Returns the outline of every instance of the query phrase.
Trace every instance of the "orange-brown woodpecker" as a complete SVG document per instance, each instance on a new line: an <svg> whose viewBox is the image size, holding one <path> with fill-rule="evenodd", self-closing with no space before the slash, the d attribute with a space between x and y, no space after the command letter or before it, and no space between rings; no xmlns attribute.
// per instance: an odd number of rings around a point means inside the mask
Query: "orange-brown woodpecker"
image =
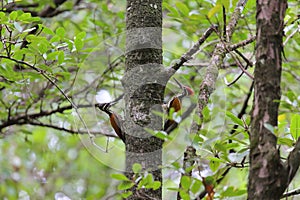
<svg viewBox="0 0 300 200"><path fill-rule="evenodd" d="M102 111L103 111L109 115L111 125L115 132L121 140L125 143L125 134L122 129L121 126L121 122L118 116L110 110L110 108L112 104L110 103L100 103L102 104L97 104L96 107L97 107Z"/></svg>
<svg viewBox="0 0 300 200"><path fill-rule="evenodd" d="M182 90L183 92L180 94L173 97L169 102L167 106L167 113L169 113L172 107L174 110L174 112L177 112L181 110L181 102L184 96L190 96L194 94L194 91L190 88L181 84L179 81L174 78L174 79L179 86ZM175 123L177 122L173 121L175 120L169 119L165 122L163 131L167 131L170 126Z"/></svg>

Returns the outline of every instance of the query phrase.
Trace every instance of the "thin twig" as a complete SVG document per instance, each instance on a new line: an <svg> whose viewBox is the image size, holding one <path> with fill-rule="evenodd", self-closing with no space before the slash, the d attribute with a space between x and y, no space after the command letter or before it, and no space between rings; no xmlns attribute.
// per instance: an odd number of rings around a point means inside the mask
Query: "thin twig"
<svg viewBox="0 0 300 200"><path fill-rule="evenodd" d="M248 66L253 67L253 63L240 52L239 50L235 49L234 48L234 52L238 54L246 63Z"/></svg>
<svg viewBox="0 0 300 200"><path fill-rule="evenodd" d="M283 46L286 46L287 42L298 32L300 33L300 24L298 24L298 27L289 35L287 37L283 44Z"/></svg>
<svg viewBox="0 0 300 200"><path fill-rule="evenodd" d="M224 46L227 51L232 57L236 62L238 66L242 71L244 73L250 78L253 80L254 79L253 75L248 72L243 66L243 65L239 59L238 57L237 57L230 51L229 50L224 43Z"/></svg>
<svg viewBox="0 0 300 200"><path fill-rule="evenodd" d="M196 107L196 104L192 103L188 108L182 115L181 118L181 122L189 116L190 116L190 115ZM175 129L177 128L179 124L175 122L176 123L174 123L165 130L166 133L169 134Z"/></svg>
<svg viewBox="0 0 300 200"><path fill-rule="evenodd" d="M290 192L284 193L281 197L281 199L286 198L291 196L295 196L300 194L300 189L299 188L292 191L288 191Z"/></svg>
<svg viewBox="0 0 300 200"><path fill-rule="evenodd" d="M256 40L256 36L253 36L249 38L236 44L235 44L228 46L228 50L231 51L232 51L245 46L251 43Z"/></svg>
<svg viewBox="0 0 300 200"><path fill-rule="evenodd" d="M19 123L25 121L28 119L36 119L38 118L50 116L56 113L62 113L65 111L70 110L73 108L72 105L67 105L69 106L59 107L57 109L45 111L46 110L41 110L40 112L36 113L28 114L12 117L7 121L6 122L1 124L0 127L0 131L4 128L5 128L12 125L19 124L21 124ZM91 105L87 104L89 105L78 105L78 108L86 108L93 107L96 105Z"/></svg>
<svg viewBox="0 0 300 200"><path fill-rule="evenodd" d="M223 9L223 13L222 11L223 17L223 39L226 43L226 28L227 24L226 19L226 10L224 4L222 7Z"/></svg>
<svg viewBox="0 0 300 200"><path fill-rule="evenodd" d="M249 65L251 67L253 66L252 62L251 62L240 52L236 49L234 50L240 57L244 58L243 59L247 64L245 68L246 71ZM244 73L244 71L242 71L231 83L227 84L227 86L231 86L232 85L238 81Z"/></svg>
<svg viewBox="0 0 300 200"><path fill-rule="evenodd" d="M87 132L88 131L75 130L69 129L62 127L56 126L52 124L48 124L40 122L30 120L25 123L28 124L36 126L51 128L57 130L67 132L73 134L86 134ZM91 134L96 135L101 135L103 136L117 138L117 136L115 135L110 134L96 131L90 131Z"/></svg>
<svg viewBox="0 0 300 200"><path fill-rule="evenodd" d="M294 78L298 81L300 82L300 76L299 76L294 73L293 74L294 70L289 70L285 68L282 69L282 70L287 73L288 73Z"/></svg>

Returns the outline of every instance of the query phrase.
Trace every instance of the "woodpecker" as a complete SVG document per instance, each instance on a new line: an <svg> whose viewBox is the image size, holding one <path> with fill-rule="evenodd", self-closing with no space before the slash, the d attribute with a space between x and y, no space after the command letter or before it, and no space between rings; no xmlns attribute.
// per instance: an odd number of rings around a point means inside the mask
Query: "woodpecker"
<svg viewBox="0 0 300 200"><path fill-rule="evenodd" d="M111 125L115 132L121 140L125 143L125 134L122 129L121 124L121 122L120 117L110 110L110 108L113 104L117 103L115 102L111 103L104 103L96 104L96 107L100 109L102 111L108 114L108 117L109 115Z"/></svg>
<svg viewBox="0 0 300 200"><path fill-rule="evenodd" d="M194 93L194 91L190 88L181 84L178 80L174 78L175 81L182 90L182 93L173 97L169 102L167 106L167 113L169 113L172 107L174 110L174 112L177 112L181 110L181 103L182 99L186 96L192 96ZM165 122L163 130L166 131L167 131L169 127L175 123L177 122L173 121L175 120L169 119Z"/></svg>

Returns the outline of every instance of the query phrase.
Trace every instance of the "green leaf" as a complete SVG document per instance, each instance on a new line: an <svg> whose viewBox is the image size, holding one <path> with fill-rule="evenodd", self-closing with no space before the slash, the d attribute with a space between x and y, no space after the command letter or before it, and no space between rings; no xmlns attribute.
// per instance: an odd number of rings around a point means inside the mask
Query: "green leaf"
<svg viewBox="0 0 300 200"><path fill-rule="evenodd" d="M190 198L189 194L185 191L181 190L179 193L181 198L184 200L190 200Z"/></svg>
<svg viewBox="0 0 300 200"><path fill-rule="evenodd" d="M221 10L222 6L221 4L218 4L212 8L208 13L207 15L209 19L213 16L218 12Z"/></svg>
<svg viewBox="0 0 300 200"><path fill-rule="evenodd" d="M183 188L187 190L188 190L191 184L191 180L190 177L186 176L182 176L181 181L182 188Z"/></svg>
<svg viewBox="0 0 300 200"><path fill-rule="evenodd" d="M26 21L33 22L38 22L42 20L38 17L32 17L30 18Z"/></svg>
<svg viewBox="0 0 300 200"><path fill-rule="evenodd" d="M131 181L123 174L112 174L111 176L113 179L125 181Z"/></svg>
<svg viewBox="0 0 300 200"><path fill-rule="evenodd" d="M129 191L122 193L121 196L126 199L127 198L132 195L132 192L130 191Z"/></svg>
<svg viewBox="0 0 300 200"><path fill-rule="evenodd" d="M155 181L152 182L145 185L145 188L150 189L154 189L154 188L158 189L160 186L161 185L159 181L156 181L156 184Z"/></svg>
<svg viewBox="0 0 300 200"><path fill-rule="evenodd" d="M227 10L228 10L230 5L230 1L228 0L218 0L217 2L217 6L219 3L219 5L223 5L226 9Z"/></svg>
<svg viewBox="0 0 300 200"><path fill-rule="evenodd" d="M215 185L215 180L213 176L208 176L206 177L205 178L205 184L208 185Z"/></svg>
<svg viewBox="0 0 300 200"><path fill-rule="evenodd" d="M177 9L185 16L188 16L189 14L189 8L186 6L187 5L181 2L177 2L176 5Z"/></svg>
<svg viewBox="0 0 300 200"><path fill-rule="evenodd" d="M84 39L86 37L86 33L85 32L82 32L78 33L75 37L75 41L74 39L75 46L77 50L78 51L79 51L83 48L84 44L83 38Z"/></svg>
<svg viewBox="0 0 300 200"><path fill-rule="evenodd" d="M233 122L243 127L244 127L243 121L236 116L232 113L228 111L226 111L226 116L230 118Z"/></svg>
<svg viewBox="0 0 300 200"><path fill-rule="evenodd" d="M180 169L181 168L181 164L178 162L173 162L172 164L175 168L176 169Z"/></svg>
<svg viewBox="0 0 300 200"><path fill-rule="evenodd" d="M147 183L152 183L154 181L153 176L152 174L149 174L144 178L146 184Z"/></svg>
<svg viewBox="0 0 300 200"><path fill-rule="evenodd" d="M193 166L190 166L186 168L185 167L185 172L188 173L192 171L195 167L196 166L191 165Z"/></svg>
<svg viewBox="0 0 300 200"><path fill-rule="evenodd" d="M61 39L63 39L65 35L65 29L63 27L59 27L56 31L56 33L59 37L60 36Z"/></svg>
<svg viewBox="0 0 300 200"><path fill-rule="evenodd" d="M146 131L156 137L163 140L169 139L167 140L172 140L172 137L171 137L164 132L162 131L153 131L152 129L146 128L145 129Z"/></svg>
<svg viewBox="0 0 300 200"><path fill-rule="evenodd" d="M286 95L291 102L292 102L297 99L297 97L293 91L288 91L286 94Z"/></svg>
<svg viewBox="0 0 300 200"><path fill-rule="evenodd" d="M296 114L294 114L291 119L291 123L290 128L291 134L294 139L297 140L300 135L300 115Z"/></svg>
<svg viewBox="0 0 300 200"><path fill-rule="evenodd" d="M172 6L165 2L162 3L164 4L162 4L164 8L168 9L170 12L168 15L172 17L180 17L180 16L177 10Z"/></svg>
<svg viewBox="0 0 300 200"><path fill-rule="evenodd" d="M4 82L0 82L0 89L2 87L6 87L7 88L11 87L11 84L6 83ZM0 71L1 73L1 69Z"/></svg>
<svg viewBox="0 0 300 200"><path fill-rule="evenodd" d="M58 51L53 51L55 52L52 52L48 54L47 55L47 60L56 60L57 59Z"/></svg>
<svg viewBox="0 0 300 200"><path fill-rule="evenodd" d="M208 158L210 161L221 162L223 161L219 158L215 157L209 157Z"/></svg>
<svg viewBox="0 0 300 200"><path fill-rule="evenodd" d="M2 24L6 24L7 23L9 19L4 12L0 12L0 23ZM1 29L4 30L6 29Z"/></svg>
<svg viewBox="0 0 300 200"><path fill-rule="evenodd" d="M55 73L55 76L58 78L60 78L65 80L69 80L70 79L70 75L72 75L68 72L64 72L60 71L60 72ZM71 112L65 111L64 114L71 113L73 112Z"/></svg>
<svg viewBox="0 0 300 200"><path fill-rule="evenodd" d="M9 16L10 20L16 20L17 16L18 16L18 12L16 11L14 11L10 13Z"/></svg>
<svg viewBox="0 0 300 200"><path fill-rule="evenodd" d="M219 167L221 162L220 163L220 159L219 159L212 157L208 159L210 159L210 160L209 164L210 168L212 171L216 171Z"/></svg>
<svg viewBox="0 0 300 200"><path fill-rule="evenodd" d="M31 13L25 13L21 14L21 15L18 19L18 20L23 21L25 21L31 18Z"/></svg>
<svg viewBox="0 0 300 200"><path fill-rule="evenodd" d="M59 51L58 54L58 63L61 64L64 62L64 57L65 59L64 55L64 52L63 51Z"/></svg>
<svg viewBox="0 0 300 200"><path fill-rule="evenodd" d="M161 182L159 181L154 181L152 185L153 190L156 190L160 188L161 186Z"/></svg>
<svg viewBox="0 0 300 200"><path fill-rule="evenodd" d="M45 26L43 26L43 32L49 35L55 35L55 33L49 28Z"/></svg>
<svg viewBox="0 0 300 200"><path fill-rule="evenodd" d="M168 187L167 189L171 191L179 191L179 188L174 188Z"/></svg>
<svg viewBox="0 0 300 200"><path fill-rule="evenodd" d="M38 144L43 144L46 139L46 129L42 128L38 128L34 130L32 134L33 135L32 142Z"/></svg>
<svg viewBox="0 0 300 200"><path fill-rule="evenodd" d="M52 43L60 41L60 37L58 35L54 35L50 40L51 44Z"/></svg>
<svg viewBox="0 0 300 200"><path fill-rule="evenodd" d="M190 189L192 193L197 194L195 193L199 192L200 189L202 185L202 182L196 179L195 179Z"/></svg>
<svg viewBox="0 0 300 200"><path fill-rule="evenodd" d="M142 168L142 166L138 163L134 163L132 167L133 172L137 174L137 173L141 172Z"/></svg>
<svg viewBox="0 0 300 200"><path fill-rule="evenodd" d="M294 143L295 142L291 139L287 138L283 138L279 137L277 143L278 141L278 144L282 145L286 145L290 147L292 147Z"/></svg>
<svg viewBox="0 0 300 200"><path fill-rule="evenodd" d="M118 185L118 190L126 190L132 188L134 185L134 183L130 181L125 181L121 183Z"/></svg>
<svg viewBox="0 0 300 200"><path fill-rule="evenodd" d="M34 42L38 41L37 38L37 36L36 35L28 34L30 35L26 36L26 40L29 42Z"/></svg>
<svg viewBox="0 0 300 200"><path fill-rule="evenodd" d="M74 43L77 51L79 51L83 48L84 44L82 40L79 40L75 39Z"/></svg>
<svg viewBox="0 0 300 200"><path fill-rule="evenodd" d="M231 186L227 188L222 194L222 196L230 197L239 196L244 194L248 191L244 189L233 188L235 187Z"/></svg>
<svg viewBox="0 0 300 200"><path fill-rule="evenodd" d="M204 120L205 121L211 120L210 119L210 111L208 107L206 106L205 106L202 112Z"/></svg>
<svg viewBox="0 0 300 200"><path fill-rule="evenodd" d="M151 174L149 174L141 180L138 185L138 189L143 187L144 186L147 188L152 188L152 185L154 181L153 179L153 175Z"/></svg>
<svg viewBox="0 0 300 200"><path fill-rule="evenodd" d="M218 151L226 153L227 152L227 148L226 144L223 144L219 142L217 142L214 146L214 148Z"/></svg>
<svg viewBox="0 0 300 200"><path fill-rule="evenodd" d="M0 12L0 18L5 17L7 15L3 12Z"/></svg>
<svg viewBox="0 0 300 200"><path fill-rule="evenodd" d="M86 32L82 31L84 32L81 32L76 35L76 39L80 39L81 40L85 38L86 36Z"/></svg>
<svg viewBox="0 0 300 200"><path fill-rule="evenodd" d="M40 43L38 45L38 49L41 54L46 53L48 50L48 42L44 40L40 41Z"/></svg>

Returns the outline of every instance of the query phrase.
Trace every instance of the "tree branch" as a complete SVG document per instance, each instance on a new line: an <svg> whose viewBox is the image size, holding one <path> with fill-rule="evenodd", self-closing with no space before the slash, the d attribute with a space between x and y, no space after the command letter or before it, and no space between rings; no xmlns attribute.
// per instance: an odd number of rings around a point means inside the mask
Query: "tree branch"
<svg viewBox="0 0 300 200"><path fill-rule="evenodd" d="M245 46L251 43L256 40L256 36L253 36L249 38L236 44L230 45L229 45L228 49L230 50L228 51L233 51L237 49Z"/></svg>
<svg viewBox="0 0 300 200"><path fill-rule="evenodd" d="M201 120L202 119L203 119L202 111L207 104L210 97L215 88L214 87L216 81L218 76L218 71L223 62L223 60L227 51L228 51L223 43L219 42L221 43L217 44L212 56L203 80L200 86L200 90L198 98L198 114ZM237 5L230 21L226 29L228 41L229 43L234 30L241 13L241 11L244 7L247 1L248 0L240 0L237 4ZM201 128L201 124L197 124L199 125L193 126L197 129L194 131L198 132Z"/></svg>
<svg viewBox="0 0 300 200"><path fill-rule="evenodd" d="M278 148L277 137L274 133L267 128L266 124L274 127L278 126L279 101L281 97L281 90L282 60L283 48L282 44L284 33L284 18L286 10L288 6L287 0L274 1L272 0L267 0L263 1L257 1L256 8L256 23L257 41L255 49L255 56L256 60L254 72L255 76L254 85L254 97L251 116L251 131L249 139L250 141L250 150L249 157L250 165L247 190L249 199L279 199L283 194L292 178L296 172L300 163L296 158L300 158L300 141L295 148L296 152L291 153L286 166L282 161ZM265 15L266 12L269 16Z"/></svg>
<svg viewBox="0 0 300 200"><path fill-rule="evenodd" d="M192 103L188 108L181 116L181 122L187 118L192 113L196 106L197 105ZM168 134L169 134L178 127L179 124L175 122L170 126L169 126L165 132Z"/></svg>
<svg viewBox="0 0 300 200"><path fill-rule="evenodd" d="M246 70L248 66L248 65L252 65L253 64L249 62L251 61L247 61L249 60L245 58L239 51L235 50L245 61L246 61L247 65L244 69L243 65L239 59L230 51L229 51L227 47L225 45L225 49L226 48L228 52L236 62L237 66L242 70L242 74L245 73L249 78L253 80L254 79L253 75L252 75Z"/></svg>
<svg viewBox="0 0 300 200"><path fill-rule="evenodd" d="M227 38L227 42L230 42L231 40L231 38L234 32L235 27L236 27L238 21L239 21L241 14L241 13L243 10L248 0L239 0L232 15L231 20L230 19L229 23L226 28Z"/></svg>
<svg viewBox="0 0 300 200"><path fill-rule="evenodd" d="M17 60L8 56L4 56L0 55L0 58L7 59L13 61L17 63L22 64L34 70L39 73L52 84L56 87L56 88L65 98L71 105L77 114L79 118L79 119L85 128L89 136L91 143L97 148L102 151L107 151L105 150L104 150L99 146L95 143L94 139L94 135L90 133L89 129L88 129L87 125L82 117L78 111L78 107L56 83L49 77L52 75L47 74L47 72L26 62L21 60ZM7 120L6 124L2 124L0 127L0 130L7 126L14 125L12 124L17 122L12 120L8 121ZM21 121L17 121L20 124L26 124L26 119L28 122L28 118L22 118Z"/></svg>
<svg viewBox="0 0 300 200"><path fill-rule="evenodd" d="M50 128L61 131L67 132L73 134L85 134L89 133L87 131L77 130L69 129L62 127L56 126L52 124L48 124L40 122L34 121L29 120L29 121L25 123L28 124L35 126L45 127ZM117 138L117 136L115 135L110 134L97 131L89 131L90 134L97 135L102 135L108 137L112 137Z"/></svg>
<svg viewBox="0 0 300 200"><path fill-rule="evenodd" d="M25 122L29 120L30 119L35 119L45 117L58 113L62 113L66 111L66 110L70 110L74 108L73 107L72 105L67 105L69 106L59 107L57 109L51 110L46 111L42 110L39 112L38 113L26 114L20 116L10 117L9 120L8 120L0 125L0 133L1 131L1 130L9 126L15 125L19 125L26 124ZM76 107L81 108L86 108L95 107L96 103L95 105L86 104L88 105L79 105Z"/></svg>
<svg viewBox="0 0 300 200"><path fill-rule="evenodd" d="M198 115L201 121L198 123L195 121L193 121L192 128L191 132L196 133L198 133L201 129L202 124L203 120L203 116L202 112L205 107L208 103L210 96L215 89L215 84L217 80L219 72L219 70L223 64L223 60L227 52L226 46L221 42L216 45L216 46L213 53L211 58L210 63L207 68L206 71L204 78L200 86L199 90L197 115ZM241 11L244 7L247 1L248 0L239 0L232 16L226 29L227 37L227 42L230 42L231 37L234 31L234 29L241 14ZM192 145L187 147L187 150L194 149ZM189 155L189 152L185 152L184 156L185 155ZM180 195L178 191L178 196ZM183 159L186 160L186 158Z"/></svg>
<svg viewBox="0 0 300 200"><path fill-rule="evenodd" d="M286 193L281 196L281 199L285 198L286 199L288 197L298 195L300 194L300 189L297 189Z"/></svg>
<svg viewBox="0 0 300 200"><path fill-rule="evenodd" d="M184 54L181 57L179 61L180 62L175 63L171 68L175 70L176 71L186 62L191 59L192 59L192 57L199 49L201 44L203 44L206 39L211 35L213 31L216 31L218 27L215 25L213 25L207 29L203 34L201 38Z"/></svg>
<svg viewBox="0 0 300 200"><path fill-rule="evenodd" d="M23 125L28 124L36 126L46 127L61 131L67 132L73 134L86 134L89 132L85 131L69 129L63 127L59 127L52 124L48 124L40 122L34 121L36 119L44 117L50 116L57 113L64 113L65 111L73 109L72 105L67 105L69 106L59 107L57 109L38 112L40 113L27 114L15 117L10 117L10 119L0 125L0 132L5 128L10 126L17 125ZM89 131L90 134L96 135L99 134L109 137L117 137L116 135L95 131ZM84 105L78 105L77 108L89 108L94 107L98 104L88 104ZM115 101L119 100L119 98L122 98L122 95L117 99Z"/></svg>
<svg viewBox="0 0 300 200"><path fill-rule="evenodd" d="M32 16L36 16L44 18L57 16L58 15L62 13L68 11L72 11L68 9L65 9L59 10L59 8L63 3L67 1L68 0L53 0L53 2L55 5L55 7L54 7L50 5L46 6L43 10L39 12L32 10L32 8L35 8L39 6L39 4L38 3L26 4L18 4L14 2L8 4L4 7L7 8L3 11L9 13L13 11L20 10L21 10L27 13L31 13ZM75 6L80 2L78 1L79 2L75 4Z"/></svg>

